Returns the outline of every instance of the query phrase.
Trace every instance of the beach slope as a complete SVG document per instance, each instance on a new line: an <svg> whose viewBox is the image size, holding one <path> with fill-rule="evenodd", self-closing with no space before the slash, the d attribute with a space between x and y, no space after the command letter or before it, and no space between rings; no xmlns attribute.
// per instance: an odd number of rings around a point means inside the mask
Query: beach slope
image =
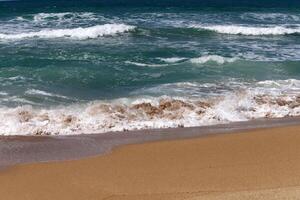
<svg viewBox="0 0 300 200"><path fill-rule="evenodd" d="M300 199L300 153L299 149L300 139L300 126L289 126L287 127L262 129L230 134L216 135L191 139L163 141L141 144L137 144L120 147L108 154L96 157L72 161L42 163L19 165L3 169L0 173L0 189L1 199L12 200L26 199L35 200L59 199L70 200L84 199L95 200L117 200L122 199L127 200L156 200L161 199L166 200L189 199L187 200L226 199Z"/></svg>

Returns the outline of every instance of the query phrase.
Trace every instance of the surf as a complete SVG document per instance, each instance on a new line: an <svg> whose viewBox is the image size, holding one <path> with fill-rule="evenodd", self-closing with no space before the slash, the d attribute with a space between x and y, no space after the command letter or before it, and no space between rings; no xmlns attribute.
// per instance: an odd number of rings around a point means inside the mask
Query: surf
<svg viewBox="0 0 300 200"><path fill-rule="evenodd" d="M196 29L203 30L211 31L222 34L240 35L253 36L259 36L278 35L282 35L299 34L300 32L300 27L290 28L289 28L282 26L277 26L261 27L257 27L238 25L192 25L191 27Z"/></svg>
<svg viewBox="0 0 300 200"><path fill-rule="evenodd" d="M105 36L112 36L123 33L131 31L135 29L135 26L133 26L122 24L105 24L103 25L98 25L90 27L85 28L79 27L80 28L62 29L47 29L35 32L29 32L14 34L0 34L0 39L5 40L20 40L30 38L45 38L49 39L58 38L68 38L81 40L88 39L92 39Z"/></svg>

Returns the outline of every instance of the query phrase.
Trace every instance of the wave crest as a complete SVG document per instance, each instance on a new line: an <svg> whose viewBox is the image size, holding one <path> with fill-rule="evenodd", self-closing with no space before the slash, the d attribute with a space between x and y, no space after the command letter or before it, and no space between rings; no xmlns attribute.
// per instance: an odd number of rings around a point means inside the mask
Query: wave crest
<svg viewBox="0 0 300 200"><path fill-rule="evenodd" d="M221 65L227 63L231 63L236 61L239 59L236 57L231 58L229 57L225 57L217 55L205 55L200 57L194 58L181 58L177 57L169 58L156 58L159 60L164 62L164 64L156 64L152 63L152 64L143 63L128 61L124 62L127 64L129 64L142 67L163 67L175 65L179 63L189 62L195 64L218 63L217 64Z"/></svg>
<svg viewBox="0 0 300 200"><path fill-rule="evenodd" d="M33 15L33 19L35 22L39 22L47 20L56 20L60 21L65 20L70 20L78 18L83 19L95 19L95 14L90 12L84 12L80 13L74 12L65 12L63 13L40 13Z"/></svg>
<svg viewBox="0 0 300 200"><path fill-rule="evenodd" d="M202 64L210 62L214 62L218 64L221 64L234 62L239 59L235 58L229 58L216 55L205 55L207 56L202 56L198 58L194 58L190 59L190 62L193 63Z"/></svg>
<svg viewBox="0 0 300 200"><path fill-rule="evenodd" d="M246 12L248 13L243 13L241 16L242 19L250 20L265 21L274 21L279 22L277 21L284 22L291 21L295 22L299 22L300 20L300 18L298 14L277 13L266 13L250 12Z"/></svg>
<svg viewBox="0 0 300 200"><path fill-rule="evenodd" d="M14 34L0 34L0 39L11 40L20 40L26 38L59 38L66 37L74 39L88 39L97 38L103 36L108 36L131 31L135 29L135 27L133 26L122 24L106 24L104 25L98 25L90 27L84 28L62 29L46 30L42 30L37 32L33 32Z"/></svg>
<svg viewBox="0 0 300 200"><path fill-rule="evenodd" d="M235 25L215 25L209 26L195 25L191 27L195 28L202 29L224 34L243 35L255 36L262 35L282 35L295 34L300 33L300 27L292 28L287 28L282 26L266 27L251 27Z"/></svg>
<svg viewBox="0 0 300 200"><path fill-rule="evenodd" d="M217 124L261 118L274 118L300 115L300 84L299 80L292 80L258 82L254 88L242 88L213 97L194 97L192 98L160 96L162 97L146 97L126 98L107 101L98 101L83 105L75 105L64 107L60 107L43 109L26 106L11 108L4 107L0 108L0 135L14 135L18 134L33 135L77 134L100 133L115 131L133 130L155 128L187 127ZM197 83L186 83L179 86L183 89L187 87L197 87Z"/></svg>

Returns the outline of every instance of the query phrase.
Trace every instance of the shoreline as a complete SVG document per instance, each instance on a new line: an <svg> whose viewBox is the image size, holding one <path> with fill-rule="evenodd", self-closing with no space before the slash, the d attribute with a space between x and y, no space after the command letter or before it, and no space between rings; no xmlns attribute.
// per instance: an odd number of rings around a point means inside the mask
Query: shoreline
<svg viewBox="0 0 300 200"><path fill-rule="evenodd" d="M0 171L0 191L4 199L9 200L28 199L32 200L45 199L56 199L75 200L80 199L103 200L203 200L224 200L253 199L261 200L298 199L300 194L300 154L298 150L300 139L300 126L298 120L298 124L291 124L240 131L235 129L231 134L212 134L208 137L193 137L182 139L174 138L136 144L124 145L114 148L111 152L104 155L73 160L15 165ZM183 135L187 129L179 129Z"/></svg>
<svg viewBox="0 0 300 200"><path fill-rule="evenodd" d="M122 132L111 132L100 134L65 135L55 136L0 136L0 169L9 166L18 164L42 162L60 161L69 160L74 160L106 154L112 151L113 149L132 144L141 144L151 142L171 140L177 140L210 136L215 135L229 134L239 132L243 132L275 127L286 127L300 124L300 117L288 117L286 118L260 119L242 122L234 122L226 124L222 124L209 126L193 127L180 128L158 129L150 129Z"/></svg>

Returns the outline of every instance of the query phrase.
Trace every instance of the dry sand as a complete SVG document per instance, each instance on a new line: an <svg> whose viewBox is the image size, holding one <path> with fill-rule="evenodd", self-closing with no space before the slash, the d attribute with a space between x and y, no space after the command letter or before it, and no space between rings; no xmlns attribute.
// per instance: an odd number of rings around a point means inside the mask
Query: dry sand
<svg viewBox="0 0 300 200"><path fill-rule="evenodd" d="M5 169L0 172L0 199L7 200L58 200L62 199L67 200L109 200L145 200L179 200L183 199L187 200L218 199L222 200L249 199L300 199L300 125L278 128L270 128L231 134L217 135L191 139L154 142L143 144L128 145L116 149L111 153L101 156L73 161L54 162L19 165Z"/></svg>

